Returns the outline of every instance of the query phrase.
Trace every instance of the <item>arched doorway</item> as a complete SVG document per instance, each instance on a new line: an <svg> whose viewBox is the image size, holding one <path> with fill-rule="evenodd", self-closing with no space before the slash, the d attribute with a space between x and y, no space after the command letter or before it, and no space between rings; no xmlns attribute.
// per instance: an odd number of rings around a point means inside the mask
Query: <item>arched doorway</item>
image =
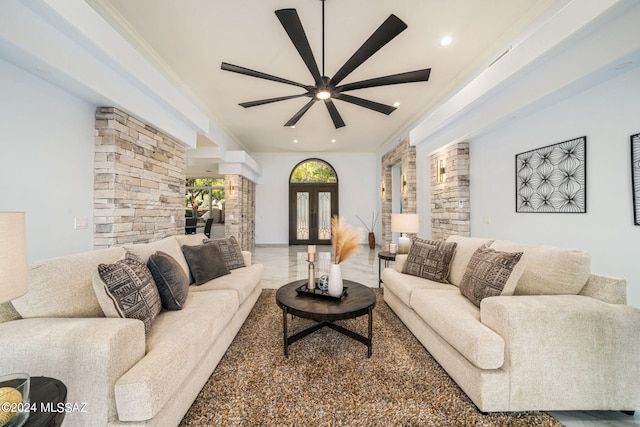
<svg viewBox="0 0 640 427"><path fill-rule="evenodd" d="M331 219L333 215L338 215L338 178L334 168L328 163L320 159L313 158L302 161L295 166L290 174L289 185L289 244L293 245L308 244L315 244L322 245L331 243Z"/></svg>

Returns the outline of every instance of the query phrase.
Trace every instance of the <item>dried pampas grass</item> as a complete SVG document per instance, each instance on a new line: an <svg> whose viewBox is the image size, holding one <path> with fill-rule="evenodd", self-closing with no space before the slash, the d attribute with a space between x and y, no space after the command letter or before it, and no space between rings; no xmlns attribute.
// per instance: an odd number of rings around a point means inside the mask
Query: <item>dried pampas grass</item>
<svg viewBox="0 0 640 427"><path fill-rule="evenodd" d="M361 233L361 229L355 229L347 224L344 219L337 216L333 216L331 221L333 257L334 263L338 264L346 260L357 253L360 247L359 242Z"/></svg>

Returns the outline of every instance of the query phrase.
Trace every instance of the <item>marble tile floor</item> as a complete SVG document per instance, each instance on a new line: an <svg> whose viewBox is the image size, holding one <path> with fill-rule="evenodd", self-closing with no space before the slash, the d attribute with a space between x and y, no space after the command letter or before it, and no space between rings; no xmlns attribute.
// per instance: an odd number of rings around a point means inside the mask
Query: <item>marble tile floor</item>
<svg viewBox="0 0 640 427"><path fill-rule="evenodd" d="M264 265L264 273L262 285L264 289L276 289L285 284L295 280L306 278L308 273L307 252L307 246L269 245L257 245L253 253L253 261ZM640 407L633 417L616 411L555 411L549 413L567 427L595 427L599 426L620 427L640 426ZM377 254L380 248L372 250L364 244L360 251L353 257L342 263L342 272L343 278L361 283L371 287L378 287L378 261ZM330 261L330 246L317 246L318 261L315 265L316 277L329 273ZM384 260L381 264L384 268Z"/></svg>

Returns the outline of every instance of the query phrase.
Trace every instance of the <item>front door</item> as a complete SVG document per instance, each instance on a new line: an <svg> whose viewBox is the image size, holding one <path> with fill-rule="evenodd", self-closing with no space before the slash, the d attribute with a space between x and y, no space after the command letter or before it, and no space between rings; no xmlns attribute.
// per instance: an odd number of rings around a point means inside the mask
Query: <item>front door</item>
<svg viewBox="0 0 640 427"><path fill-rule="evenodd" d="M337 183L327 184L316 183L312 184L290 184L289 211L289 243L293 245L316 244L331 244L331 219L333 215L338 215L338 202Z"/></svg>

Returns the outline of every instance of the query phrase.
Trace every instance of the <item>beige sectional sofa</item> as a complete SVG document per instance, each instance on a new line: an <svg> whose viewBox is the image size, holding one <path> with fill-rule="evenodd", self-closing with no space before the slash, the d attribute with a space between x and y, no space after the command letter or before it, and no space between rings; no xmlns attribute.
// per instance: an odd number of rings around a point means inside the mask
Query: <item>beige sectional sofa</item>
<svg viewBox="0 0 640 427"><path fill-rule="evenodd" d="M402 273L406 255L398 255L395 267L383 270L384 299L419 340L482 412L545 410L619 410L630 411L640 409L640 309L626 305L626 281L591 274L589 254L576 250L528 245L505 241L452 236L446 241L457 243L446 284ZM504 252L521 252L524 269L512 296L493 296L482 299L479 308L461 294L459 287L472 255L482 245Z"/></svg>
<svg viewBox="0 0 640 427"><path fill-rule="evenodd" d="M130 250L146 262L150 254L160 251L172 255L189 276L189 268L181 250L181 245L200 245L206 235L170 236L157 242L94 251L38 262L29 267L29 293L9 303L0 305L0 372L27 372L34 376L48 376L58 378L66 384L68 391L67 402L86 404L84 413L66 413L64 426L170 426L178 424L221 359L260 295L263 265L251 263L251 252L242 252L246 266L199 286L190 286L186 302L181 310L160 312L146 337L143 322L137 319L105 318L91 283L99 264L114 263Z"/></svg>

